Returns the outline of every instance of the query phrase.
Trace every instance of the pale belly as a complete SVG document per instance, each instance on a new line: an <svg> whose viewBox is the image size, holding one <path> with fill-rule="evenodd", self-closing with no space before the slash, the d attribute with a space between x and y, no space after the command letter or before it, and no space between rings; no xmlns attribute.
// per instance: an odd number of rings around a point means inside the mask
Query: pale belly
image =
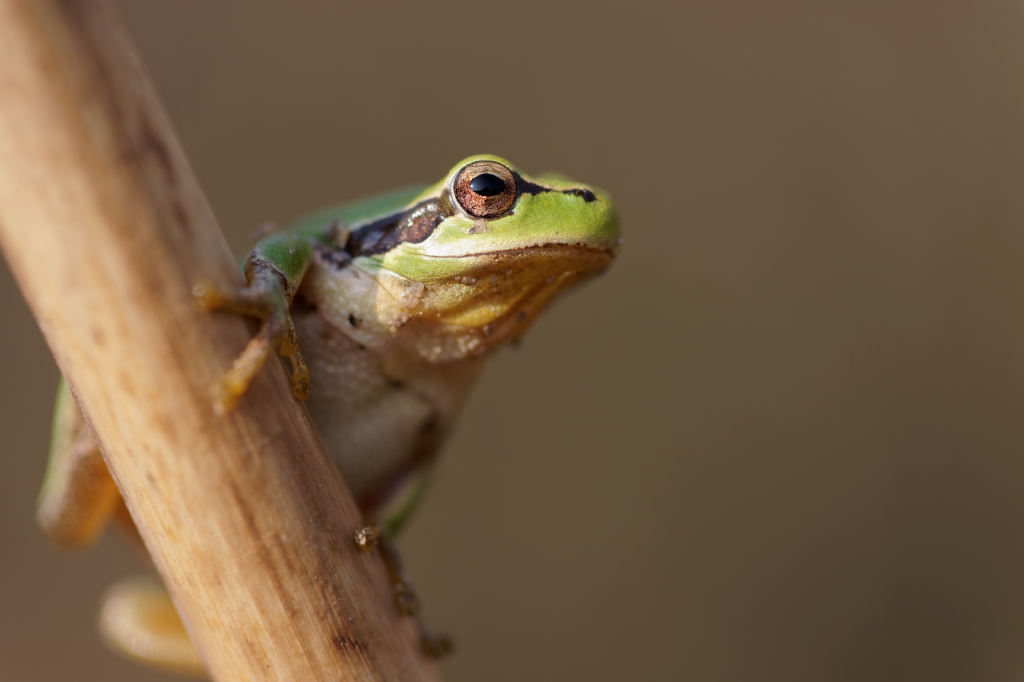
<svg viewBox="0 0 1024 682"><path fill-rule="evenodd" d="M442 366L419 364L391 367L385 373L378 358L313 310L295 310L293 315L300 344L310 371L310 395L307 407L328 451L338 465L347 484L366 512L380 505L401 480L431 461L443 434L447 431L479 371L479 362L458 363Z"/></svg>

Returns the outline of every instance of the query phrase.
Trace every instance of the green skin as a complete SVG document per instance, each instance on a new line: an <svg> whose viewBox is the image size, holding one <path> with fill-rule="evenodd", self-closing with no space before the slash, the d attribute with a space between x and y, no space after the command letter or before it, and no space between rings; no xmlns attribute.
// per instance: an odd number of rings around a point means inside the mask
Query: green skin
<svg viewBox="0 0 1024 682"><path fill-rule="evenodd" d="M258 242L245 261L246 288L229 294L208 285L196 290L206 308L255 316L265 323L221 384L222 409L230 409L276 346L293 365L293 393L304 399L325 443L368 518L376 518L385 536L394 536L422 495L436 448L452 424L491 349L522 334L557 292L606 268L619 244L618 220L610 199L598 190L554 175L528 177L499 156L481 155L463 160L433 186L408 188L312 214ZM61 544L80 545L91 541L118 507L116 489L66 387L61 387L48 472L40 498L39 522ZM112 595L101 624L109 641L126 654L169 668L195 671L201 664L181 637L163 649L159 635L146 631L155 599L165 611L170 604L150 587L130 586ZM509 198L510 204L488 216L461 204L459 191L482 169L491 171L506 179L502 196L472 195L470 200ZM394 555L390 567L400 587L407 587ZM143 652L132 645L142 637L150 637Z"/></svg>

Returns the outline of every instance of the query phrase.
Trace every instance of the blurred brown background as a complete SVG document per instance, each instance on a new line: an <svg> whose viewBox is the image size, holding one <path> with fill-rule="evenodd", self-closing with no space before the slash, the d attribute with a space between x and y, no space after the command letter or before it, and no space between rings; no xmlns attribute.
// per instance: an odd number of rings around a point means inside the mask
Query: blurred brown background
<svg viewBox="0 0 1024 682"><path fill-rule="evenodd" d="M518 349L499 353L449 445L433 492L402 542L431 620L457 636L459 652L443 665L448 680L1016 680L1024 677L1024 426L1024 243L1021 186L1024 163L1024 13L1018 3L621 3L534 3L146 2L119 3L232 246L242 253L259 223L408 182L433 181L462 156L482 150L502 154L529 171L556 169L609 189L620 204L627 244L612 272L558 304ZM56 369L5 269L0 288L7 365L0 393L6 469L0 503L0 680L169 680L108 655L91 627L105 585L138 568L113 537L77 557L53 550L35 529L31 514L44 463Z"/></svg>

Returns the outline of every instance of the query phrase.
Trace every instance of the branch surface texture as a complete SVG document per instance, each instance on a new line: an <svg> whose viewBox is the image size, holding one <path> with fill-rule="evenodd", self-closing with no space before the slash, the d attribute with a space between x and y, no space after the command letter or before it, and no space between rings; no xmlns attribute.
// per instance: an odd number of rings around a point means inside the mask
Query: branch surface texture
<svg viewBox="0 0 1024 682"><path fill-rule="evenodd" d="M364 521L299 404L291 397L284 372L271 367L261 373L235 411L222 417L213 412L209 391L251 335L241 319L199 312L190 294L194 284L204 279L240 285L238 269L137 56L107 3L99 0L0 0L0 246L85 414L103 445L107 464L212 676L217 680L440 680L435 666L420 655L412 622L397 615L378 555L359 551L350 536Z"/></svg>

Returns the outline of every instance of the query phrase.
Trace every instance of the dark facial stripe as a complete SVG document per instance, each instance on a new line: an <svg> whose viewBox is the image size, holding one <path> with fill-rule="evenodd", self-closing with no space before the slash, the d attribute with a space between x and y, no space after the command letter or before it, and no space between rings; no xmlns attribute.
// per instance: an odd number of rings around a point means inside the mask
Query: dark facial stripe
<svg viewBox="0 0 1024 682"><path fill-rule="evenodd" d="M406 211L389 215L360 227L351 234L344 249L352 256L380 254L390 250L402 242L419 243L428 238L445 216L436 199L430 199L418 203Z"/></svg>
<svg viewBox="0 0 1024 682"><path fill-rule="evenodd" d="M387 252L403 242L420 243L429 237L444 218L455 214L445 190L441 197L424 200L404 211L388 215L358 228L349 237L345 250L350 256L373 255ZM576 188L559 190L550 188L525 180L520 174L515 174L518 195L557 192L582 198L587 203L597 200L595 194L588 189Z"/></svg>
<svg viewBox="0 0 1024 682"><path fill-rule="evenodd" d="M560 190L550 188L542 186L524 179L519 174L515 174L518 194L530 194L535 195L540 193L553 192L560 192L564 194L576 196L581 198L587 203L594 201L596 197L594 193L588 189L576 188Z"/></svg>

